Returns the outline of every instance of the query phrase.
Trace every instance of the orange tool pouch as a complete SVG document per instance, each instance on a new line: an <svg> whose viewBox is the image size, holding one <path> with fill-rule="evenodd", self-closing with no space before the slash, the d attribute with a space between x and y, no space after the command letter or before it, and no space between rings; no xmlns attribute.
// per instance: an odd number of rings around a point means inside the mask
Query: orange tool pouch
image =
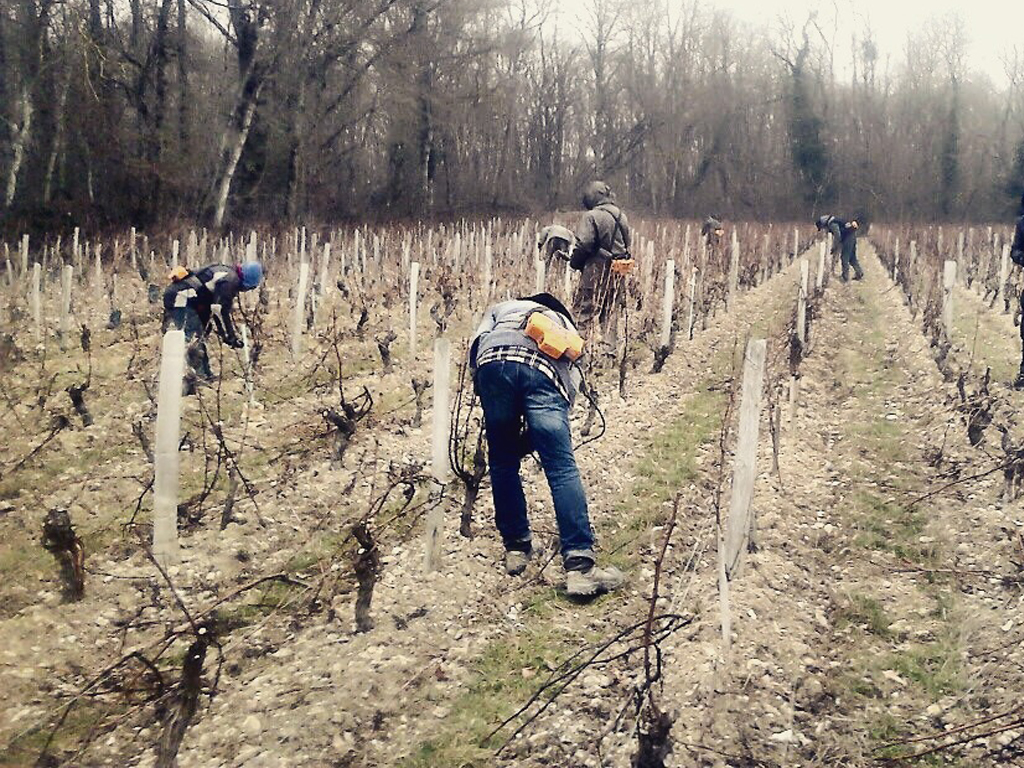
<svg viewBox="0 0 1024 768"><path fill-rule="evenodd" d="M168 274L168 278L172 283L176 283L188 277L190 273L189 270L182 266L177 266Z"/></svg>
<svg viewBox="0 0 1024 768"><path fill-rule="evenodd" d="M622 258L620 259L613 259L611 263L611 269L613 273L621 276L625 276L631 273L634 267L635 263L632 258Z"/></svg>
<svg viewBox="0 0 1024 768"><path fill-rule="evenodd" d="M582 355L584 341L580 335L571 330L558 325L555 321L540 312L534 312L529 316L524 330L527 335L536 342L541 352L556 360L561 359L563 355L571 361L577 360Z"/></svg>

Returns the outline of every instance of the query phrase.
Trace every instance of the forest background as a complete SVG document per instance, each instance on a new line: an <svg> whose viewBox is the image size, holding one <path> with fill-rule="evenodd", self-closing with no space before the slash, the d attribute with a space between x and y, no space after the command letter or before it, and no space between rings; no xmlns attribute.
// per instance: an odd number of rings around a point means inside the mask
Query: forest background
<svg viewBox="0 0 1024 768"><path fill-rule="evenodd" d="M7 231L55 231L74 227L152 226L199 220L209 226L533 212L576 207L585 180L603 176L631 209L675 217L715 215L746 219L804 219L828 210L885 220L990 221L1012 217L1024 187L1024 48L1000 52L1000 76L973 67L966 18L953 12L922 19L909 30L902 50L882 51L869 23L832 5L832 11L751 22L696 0L576 0L571 7L548 0L0 0L0 209Z"/></svg>

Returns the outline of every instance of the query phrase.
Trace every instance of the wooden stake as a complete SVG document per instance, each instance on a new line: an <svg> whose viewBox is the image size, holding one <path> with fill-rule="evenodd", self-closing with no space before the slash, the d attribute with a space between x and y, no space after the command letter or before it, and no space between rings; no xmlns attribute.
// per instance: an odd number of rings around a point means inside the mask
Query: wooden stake
<svg viewBox="0 0 1024 768"><path fill-rule="evenodd" d="M156 425L155 447L153 555L163 568L176 563L180 560L177 530L177 512L179 489L179 447L180 417L182 401L182 382L185 365L185 336L182 330L172 329L164 333L159 380L158 407Z"/></svg>
<svg viewBox="0 0 1024 768"><path fill-rule="evenodd" d="M951 339L953 326L953 289L955 285L957 269L957 262L952 260L944 261L943 282L942 318L943 330L947 340Z"/></svg>
<svg viewBox="0 0 1024 768"><path fill-rule="evenodd" d="M675 290L675 260L667 260L666 267L662 308L662 322L660 342L660 346L664 349L670 347L673 309Z"/></svg>
<svg viewBox="0 0 1024 768"><path fill-rule="evenodd" d="M451 424L450 403L450 376L451 354L450 342L444 338L437 338L434 345L433 393L431 443L432 450L431 461L431 471L433 479L442 489L450 478L450 469L448 449ZM435 570L439 564L441 537L443 521L443 505L439 502L428 514L426 524L425 569L429 572Z"/></svg>
<svg viewBox="0 0 1024 768"><path fill-rule="evenodd" d="M420 262L413 262L410 269L409 298L409 355L410 359L415 358L417 342L417 321L418 287L420 267Z"/></svg>
<svg viewBox="0 0 1024 768"><path fill-rule="evenodd" d="M738 573L748 542L752 516L751 505L756 477L756 464L764 369L766 354L766 341L762 339L751 339L747 344L744 365L740 407L738 439L735 452L730 503L725 545L725 564L729 578L734 579Z"/></svg>
<svg viewBox="0 0 1024 768"><path fill-rule="evenodd" d="M293 317L291 350L293 358L297 360L301 352L302 344L302 333L305 317L305 309L309 270L309 262L301 261L299 267L299 277L296 301Z"/></svg>

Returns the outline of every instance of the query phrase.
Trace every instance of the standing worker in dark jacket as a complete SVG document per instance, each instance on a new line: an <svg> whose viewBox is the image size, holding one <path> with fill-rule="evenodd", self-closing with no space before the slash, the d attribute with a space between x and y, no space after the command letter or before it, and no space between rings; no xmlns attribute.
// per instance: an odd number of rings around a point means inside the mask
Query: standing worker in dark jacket
<svg viewBox="0 0 1024 768"><path fill-rule="evenodd" d="M259 262L248 262L238 265L213 264L193 272L178 266L171 274L172 284L164 291L164 305L163 332L172 327L183 330L189 343L188 358L190 367L208 380L213 378L205 341L211 322L223 342L233 348L241 348L244 344L238 337L231 316L232 305L239 292L255 289L262 281L262 268Z"/></svg>
<svg viewBox="0 0 1024 768"><path fill-rule="evenodd" d="M833 215L827 215L819 218L816 223L817 229L821 231L827 230L833 235L833 242L831 252L833 259L837 255L841 255L841 280L847 283L850 266L854 268L856 280L862 280L864 275L856 254L856 239L859 223L855 220L848 222Z"/></svg>
<svg viewBox="0 0 1024 768"><path fill-rule="evenodd" d="M724 227L720 220L714 216L708 216L703 223L701 229L701 235L704 240L706 250L711 251L719 244L724 234Z"/></svg>
<svg viewBox="0 0 1024 768"><path fill-rule="evenodd" d="M630 256L631 232L626 215L616 203L610 186L602 181L593 181L587 185L582 200L585 212L575 231L576 241L570 266L582 273L574 298L574 311L584 338L592 339L597 325L605 334L611 330L618 306L625 303L625 276L632 268L633 262Z"/></svg>
<svg viewBox="0 0 1024 768"><path fill-rule="evenodd" d="M617 588L623 583L623 576L616 568L599 568L595 565L594 544L586 497L574 455L568 414L581 382L577 363L584 345L566 308L550 294L544 293L520 299L502 302L489 308L470 346L470 364L484 414L496 524L505 548L505 571L511 575L521 575L534 552L529 517L520 475L521 460L531 451L537 451L553 498L568 593L580 597Z"/></svg>
<svg viewBox="0 0 1024 768"><path fill-rule="evenodd" d="M1015 225L1015 229L1011 245L1010 256L1015 265L1024 268L1024 195L1021 200L1020 214ZM1022 340L1022 359L1018 375L1013 386L1018 389L1024 389L1024 291L1021 292L1020 299L1021 311L1020 332Z"/></svg>

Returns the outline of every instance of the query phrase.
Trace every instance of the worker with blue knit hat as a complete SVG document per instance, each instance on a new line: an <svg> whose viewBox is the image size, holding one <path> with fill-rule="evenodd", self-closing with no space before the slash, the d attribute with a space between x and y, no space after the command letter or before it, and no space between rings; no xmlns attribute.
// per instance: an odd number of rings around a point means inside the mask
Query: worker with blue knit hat
<svg viewBox="0 0 1024 768"><path fill-rule="evenodd" d="M262 267L259 262L252 261L235 265L213 264L194 271L178 266L170 274L171 283L164 292L163 332L173 327L183 330L189 343L188 355L190 367L207 380L213 377L205 344L205 338L211 324L224 343L233 348L241 348L243 344L237 334L231 318L232 305L239 292L256 289L262 281Z"/></svg>

